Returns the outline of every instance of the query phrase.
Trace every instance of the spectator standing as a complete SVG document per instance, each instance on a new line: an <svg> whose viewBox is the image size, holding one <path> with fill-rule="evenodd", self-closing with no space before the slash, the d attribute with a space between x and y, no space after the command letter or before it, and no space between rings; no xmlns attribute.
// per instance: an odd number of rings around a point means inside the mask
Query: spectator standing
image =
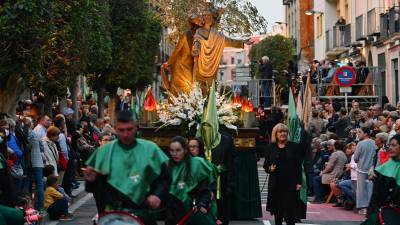
<svg viewBox="0 0 400 225"><path fill-rule="evenodd" d="M324 130L325 126L324 121L320 118L319 113L317 110L313 110L312 113L312 117L309 123L309 125L308 130L312 138L319 137L320 135Z"/></svg>
<svg viewBox="0 0 400 225"><path fill-rule="evenodd" d="M33 182L35 183L36 197L36 203L35 207L40 211L44 210L44 190L43 173L43 169L44 167L42 153L40 148L41 142L41 140L37 134L32 130L33 126L32 120L30 118L26 118L27 122L26 122L25 126L29 126L28 137L28 142L29 144L31 164L33 173Z"/></svg>
<svg viewBox="0 0 400 225"><path fill-rule="evenodd" d="M261 78L264 79L262 83L263 88L264 104L265 107L270 107L271 105L271 100L273 72L273 68L268 56L263 56L260 61L259 68L259 70L261 74Z"/></svg>
<svg viewBox="0 0 400 225"><path fill-rule="evenodd" d="M360 141L357 145L356 150L354 156L354 160L357 165L357 179L356 202L356 206L358 210L359 214L366 214L368 205L371 197L373 185L371 181L368 180L368 175L369 171L373 165L373 160L375 156L376 152L376 146L374 141L369 138L370 133L370 129L365 127L361 127L363 128L358 129L358 136Z"/></svg>

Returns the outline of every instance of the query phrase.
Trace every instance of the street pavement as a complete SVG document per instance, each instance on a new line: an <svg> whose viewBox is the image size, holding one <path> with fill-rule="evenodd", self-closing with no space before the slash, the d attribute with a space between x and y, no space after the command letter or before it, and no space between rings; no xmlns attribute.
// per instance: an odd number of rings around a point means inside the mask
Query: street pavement
<svg viewBox="0 0 400 225"><path fill-rule="evenodd" d="M342 208L336 208L332 207L332 204L308 204L307 211L307 220L303 220L301 224L304 225L359 225L364 220L365 216L356 214L351 211L347 211ZM96 209L95 202L91 194L87 194L81 193L81 198L73 203L68 210L74 214L74 218L72 221L64 222L53 221L42 223L44 225L88 225L92 224L92 219L96 213ZM230 225L275 225L272 217L269 213L265 211L265 204L267 197L267 187L268 177L259 162L259 167L258 171L262 205L263 211L263 218L258 218L253 220L243 221L232 221ZM164 224L161 220L158 224ZM82 187L81 191L83 191Z"/></svg>
<svg viewBox="0 0 400 225"><path fill-rule="evenodd" d="M346 211L342 209L333 208L330 204L313 205L309 204L307 217L308 219L303 221L302 225L359 225L362 220L362 216L357 215L352 212ZM87 194L80 200L76 202L70 207L70 211L74 213L74 219L71 221L60 222L58 221L53 221L44 223L43 225L88 225L92 224L92 218L96 213L96 209L95 202L91 194ZM274 225L272 217L265 213L262 218L246 221L233 221L229 224L234 225ZM158 224L164 224L161 220Z"/></svg>

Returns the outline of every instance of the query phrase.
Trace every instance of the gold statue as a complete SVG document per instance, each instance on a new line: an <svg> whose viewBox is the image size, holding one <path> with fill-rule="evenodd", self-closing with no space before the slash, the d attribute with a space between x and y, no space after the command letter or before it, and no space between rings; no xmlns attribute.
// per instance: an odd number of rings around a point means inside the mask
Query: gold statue
<svg viewBox="0 0 400 225"><path fill-rule="evenodd" d="M214 26L218 21L223 12L223 9L216 9L212 4L208 4L200 15L190 17L189 22L192 28L183 35L182 35L168 62L164 63L161 71L164 86L171 94L176 95L181 92L187 93L192 87L195 81L209 85L216 77L223 51L225 47L243 48L245 42L241 40L236 40L225 37L222 33L218 32ZM171 77L169 83L164 71L165 68L170 68Z"/></svg>
<svg viewBox="0 0 400 225"><path fill-rule="evenodd" d="M194 63L192 54L191 54L193 42L193 35L198 27L202 25L202 20L198 17L193 16L189 19L190 29L181 36L180 37L178 42L168 61L164 63L161 69L161 76L162 74L164 88L171 94L176 95L181 92L188 92L192 86L193 82L193 63ZM165 69L168 68L170 72L171 76L169 82L165 74Z"/></svg>

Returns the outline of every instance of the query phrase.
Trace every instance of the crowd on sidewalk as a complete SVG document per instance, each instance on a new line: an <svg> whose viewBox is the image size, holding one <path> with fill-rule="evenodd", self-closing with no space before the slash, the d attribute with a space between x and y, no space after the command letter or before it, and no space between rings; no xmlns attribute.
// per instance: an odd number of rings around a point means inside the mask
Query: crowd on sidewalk
<svg viewBox="0 0 400 225"><path fill-rule="evenodd" d="M19 105L16 115L9 115L2 113L0 117L0 205L10 207L20 207L26 215L37 215L28 220L33 224L47 213L51 219L69 220L73 217L68 212L68 206L74 196L72 191L80 187L77 178L82 176L83 163L97 147L111 140L115 137L114 131L107 118L103 119L98 118L98 110L96 104L89 105L90 101L84 104L79 110L79 120L73 120L74 111L71 107L71 100L67 102L67 107L63 109L61 113L57 113L57 108L53 108L54 117L45 116L39 101L26 100Z"/></svg>
<svg viewBox="0 0 400 225"><path fill-rule="evenodd" d="M309 199L311 203L318 204L334 201L333 207L342 207L346 210L352 210L356 213L363 214L372 214L377 208L376 202L373 198L376 168L388 162L395 152L399 154L397 149L390 149L392 139L400 138L400 103L395 106L388 103L383 106L377 104L366 107L360 106L359 102L355 100L351 102L351 107L348 112L342 103L329 100L325 102L313 101L312 106L312 118L304 127L308 134L311 144L311 151L305 154L304 166L306 173ZM259 142L268 142L272 133L272 128L278 123L285 121L286 113L280 108L272 107L272 111L265 111L263 107L259 107L256 115L260 126ZM400 173L398 167L395 172Z"/></svg>

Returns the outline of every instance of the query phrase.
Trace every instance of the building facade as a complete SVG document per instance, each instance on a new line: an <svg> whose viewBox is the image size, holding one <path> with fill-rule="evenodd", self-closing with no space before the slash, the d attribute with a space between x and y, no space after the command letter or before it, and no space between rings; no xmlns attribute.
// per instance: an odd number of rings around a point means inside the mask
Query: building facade
<svg viewBox="0 0 400 225"><path fill-rule="evenodd" d="M316 12L313 16L314 22L315 58L320 60L324 59L335 60L345 63L352 61L364 61L368 67L376 67L380 71L379 78L382 88L382 95L387 96L390 102L394 103L399 101L400 83L399 77L400 39L400 0L314 0L314 8L309 8ZM345 19L339 22L339 18Z"/></svg>
<svg viewBox="0 0 400 225"><path fill-rule="evenodd" d="M298 69L300 71L304 71L308 69L311 63L314 58L314 19L309 17L304 13L308 10L313 8L313 0L283 0L283 4L285 7L285 21L287 25L287 36L294 39L295 43Z"/></svg>

